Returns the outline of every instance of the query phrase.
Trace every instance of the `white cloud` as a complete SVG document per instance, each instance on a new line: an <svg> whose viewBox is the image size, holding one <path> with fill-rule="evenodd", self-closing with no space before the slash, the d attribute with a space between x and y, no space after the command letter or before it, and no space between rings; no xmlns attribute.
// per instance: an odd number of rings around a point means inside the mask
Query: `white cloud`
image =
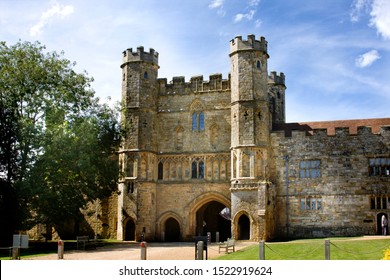
<svg viewBox="0 0 390 280"><path fill-rule="evenodd" d="M250 6L254 7L259 5L261 1L262 0L249 0L249 6Z"/></svg>
<svg viewBox="0 0 390 280"><path fill-rule="evenodd" d="M363 13L367 13L369 10L370 5L372 0L354 0L351 6L350 17L350 18L352 22L356 22L359 21L360 18Z"/></svg>
<svg viewBox="0 0 390 280"><path fill-rule="evenodd" d="M209 8L212 9L221 8L223 6L224 0L211 0L213 1L209 4Z"/></svg>
<svg viewBox="0 0 390 280"><path fill-rule="evenodd" d="M388 0L374 0L372 7L372 10L370 14L371 15L370 26L371 26L375 27L380 35L385 39L390 39L390 1Z"/></svg>
<svg viewBox="0 0 390 280"><path fill-rule="evenodd" d="M359 56L355 61L355 65L358 67L362 68L367 67L373 64L376 60L380 59L380 56L377 50L372 50L368 52Z"/></svg>
<svg viewBox="0 0 390 280"><path fill-rule="evenodd" d="M66 17L74 12L74 7L69 5L60 5L60 4L56 2L51 8L44 12L42 14L40 18L39 22L30 28L30 36L34 37L38 35L42 32L43 27L48 24L51 19L56 17L58 16L62 18Z"/></svg>
<svg viewBox="0 0 390 280"><path fill-rule="evenodd" d="M246 20L250 21L251 20L252 20L254 15L256 11L254 10L250 10L248 13L244 14L240 13L235 15L234 22L239 22L245 19Z"/></svg>

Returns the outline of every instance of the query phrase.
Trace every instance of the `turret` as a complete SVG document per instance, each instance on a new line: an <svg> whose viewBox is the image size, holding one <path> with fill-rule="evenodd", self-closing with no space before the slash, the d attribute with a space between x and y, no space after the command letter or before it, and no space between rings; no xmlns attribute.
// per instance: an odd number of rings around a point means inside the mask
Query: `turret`
<svg viewBox="0 0 390 280"><path fill-rule="evenodd" d="M150 49L149 52L145 52L143 47L138 47L136 53L130 48L123 52L123 63L121 64L122 72L122 124L128 133L127 140L123 149L144 149L149 150L154 148L153 125L156 116L158 92L158 84L157 80L158 74L158 54L154 49ZM142 142L142 146L138 145Z"/></svg>
<svg viewBox="0 0 390 280"><path fill-rule="evenodd" d="M269 89L268 89L270 108L271 115L272 119L272 124L274 128L278 124L282 124L286 122L285 105L285 92L286 88L285 83L285 76L283 72L279 75L273 70L268 77L268 85Z"/></svg>
<svg viewBox="0 0 390 280"><path fill-rule="evenodd" d="M268 84L267 61L269 57L267 50L267 41L262 37L257 41L254 35L249 35L246 41L238 36L230 42L231 76L231 157L232 167L231 190L233 234L241 239L246 238L253 240L267 239L270 232L268 228L272 227L272 210L267 206L272 197L269 191L272 187L268 179L270 124L270 114L268 90ZM245 221L249 221L250 233L249 237L240 236L241 226Z"/></svg>

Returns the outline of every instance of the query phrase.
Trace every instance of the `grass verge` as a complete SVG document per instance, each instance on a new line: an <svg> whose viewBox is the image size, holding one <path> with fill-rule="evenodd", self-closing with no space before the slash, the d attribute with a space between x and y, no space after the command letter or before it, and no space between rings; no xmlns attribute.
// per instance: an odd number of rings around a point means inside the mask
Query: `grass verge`
<svg viewBox="0 0 390 280"><path fill-rule="evenodd" d="M330 238L330 256L331 260L379 260L384 259L385 252L390 246L390 239L370 239L348 238ZM314 240L300 240L285 242L271 243L265 243L265 260L325 260L325 239L316 239ZM259 245L252 245L236 252L220 256L217 260L259 260Z"/></svg>

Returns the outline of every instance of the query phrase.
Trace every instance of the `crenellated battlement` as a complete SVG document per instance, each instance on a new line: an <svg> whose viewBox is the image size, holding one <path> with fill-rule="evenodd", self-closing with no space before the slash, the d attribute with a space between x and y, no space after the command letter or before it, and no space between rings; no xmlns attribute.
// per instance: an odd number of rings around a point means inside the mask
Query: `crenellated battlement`
<svg viewBox="0 0 390 280"><path fill-rule="evenodd" d="M264 37L260 37L260 40L256 40L254 35L247 35L247 40L243 40L241 36L237 36L233 39L230 42L230 56L231 56L237 52L243 51L254 50L261 51L267 54L268 55L267 51L267 47L268 43L265 39Z"/></svg>
<svg viewBox="0 0 390 280"><path fill-rule="evenodd" d="M123 63L121 66L122 68L124 64L131 62L139 62L143 61L151 63L158 65L158 58L159 54L152 48L149 49L149 52L145 52L143 46L139 46L141 47L137 47L137 49L134 53L132 48L126 49L123 53Z"/></svg>
<svg viewBox="0 0 390 280"><path fill-rule="evenodd" d="M386 137L390 137L390 118L384 118L382 119L350 120L342 121L336 121L304 123L293 123L279 124L274 127L272 134L278 137L283 138L293 137L294 138L313 137L323 137L327 136L332 137L340 137L355 136L381 135Z"/></svg>
<svg viewBox="0 0 390 280"><path fill-rule="evenodd" d="M228 79L223 79L222 74L218 73L216 74L211 74L208 81L205 81L202 75L195 76L191 77L189 82L186 82L184 76L179 76L173 77L169 84L166 78L162 78L158 79L159 89L159 93L163 95L166 94L187 94L195 92L223 91L230 90L230 74Z"/></svg>
<svg viewBox="0 0 390 280"><path fill-rule="evenodd" d="M279 73L281 74L279 76L276 71L272 71L268 77L268 84L275 85L280 85L285 87L285 76L283 72Z"/></svg>

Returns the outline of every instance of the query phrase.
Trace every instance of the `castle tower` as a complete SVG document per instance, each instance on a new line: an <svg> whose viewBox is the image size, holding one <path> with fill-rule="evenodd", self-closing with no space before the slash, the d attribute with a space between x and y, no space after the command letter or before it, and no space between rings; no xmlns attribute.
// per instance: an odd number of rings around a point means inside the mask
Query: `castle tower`
<svg viewBox="0 0 390 280"><path fill-rule="evenodd" d="M118 215L118 222L117 239L122 240L137 240L146 235L154 236L154 228L149 225L154 225L155 213L153 200L155 199L155 168L156 146L155 127L157 110L158 90L157 86L158 68L158 53L151 49L146 53L143 47L138 47L136 51L129 49L123 52L122 75L122 106L121 125L125 133L119 154L119 158L123 175L119 184Z"/></svg>
<svg viewBox="0 0 390 280"><path fill-rule="evenodd" d="M285 107L285 92L286 88L285 83L285 76L283 72L279 75L273 70L268 77L268 88L269 86L268 92L269 96L270 108L272 120L272 126L274 127L278 124L282 124L286 122Z"/></svg>
<svg viewBox="0 0 390 280"><path fill-rule="evenodd" d="M268 90L267 60L269 57L267 51L267 41L262 37L257 41L254 35L249 35L246 41L241 36L237 37L230 42L231 78L231 159L232 165L231 192L232 234L239 239L263 240L269 238L272 221L272 215L267 207L270 196L270 185L268 178L269 137L271 128L271 117Z"/></svg>

